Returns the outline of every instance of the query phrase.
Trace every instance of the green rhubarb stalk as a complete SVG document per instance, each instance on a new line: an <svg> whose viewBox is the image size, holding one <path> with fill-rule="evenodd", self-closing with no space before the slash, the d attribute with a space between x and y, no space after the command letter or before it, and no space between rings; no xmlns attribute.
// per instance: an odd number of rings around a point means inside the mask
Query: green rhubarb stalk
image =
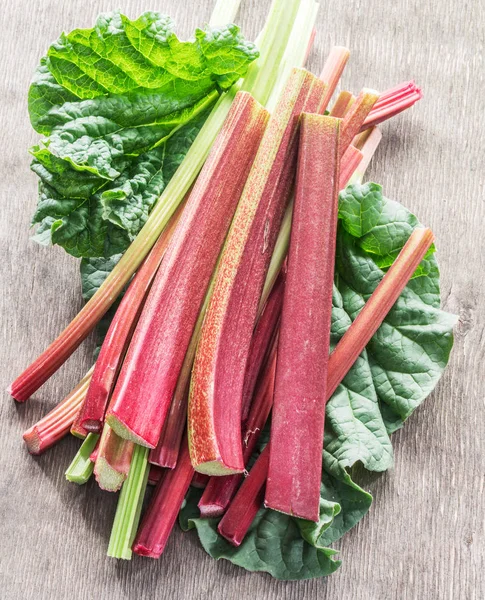
<svg viewBox="0 0 485 600"><path fill-rule="evenodd" d="M81 485L86 483L93 473L94 465L90 458L100 436L97 434L89 433L86 437L70 465L66 471L65 476L68 481Z"/></svg>
<svg viewBox="0 0 485 600"><path fill-rule="evenodd" d="M160 235L197 176L205 161L216 137L225 120L240 84L238 83L220 97L176 172L167 185L141 231L95 294L63 332L58 337L11 385L7 391L19 402L27 400L67 359L87 336L114 302L140 265ZM298 0L274 0L266 25L260 57L250 68L244 80L244 88L258 98L267 99L277 77L277 68L286 48L293 21L299 5Z"/></svg>
<svg viewBox="0 0 485 600"><path fill-rule="evenodd" d="M311 0L302 0L291 32L290 39L280 66L278 79L272 90L271 94L266 105L269 111L273 112L286 82L291 72L292 68L304 66L314 38L314 28L319 7L319 4Z"/></svg>
<svg viewBox="0 0 485 600"><path fill-rule="evenodd" d="M236 16L238 12L242 0L217 0L213 9L209 23L210 26L214 27L228 24L234 22Z"/></svg>
<svg viewBox="0 0 485 600"><path fill-rule="evenodd" d="M114 558L130 560L132 555L131 549L140 518L143 500L148 480L149 469L148 464L148 449L135 444L128 477L122 488L119 499L108 548L107 555Z"/></svg>

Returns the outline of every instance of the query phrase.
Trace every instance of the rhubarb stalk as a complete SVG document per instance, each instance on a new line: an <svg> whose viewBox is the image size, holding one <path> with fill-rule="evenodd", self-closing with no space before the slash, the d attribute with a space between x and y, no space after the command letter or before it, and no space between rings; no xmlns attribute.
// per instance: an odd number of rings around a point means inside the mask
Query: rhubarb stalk
<svg viewBox="0 0 485 600"><path fill-rule="evenodd" d="M68 434L71 427L83 401L86 395L90 380L94 366L84 377L80 382L64 399L45 416L23 434L23 438L30 453L34 455L39 455L52 446Z"/></svg>
<svg viewBox="0 0 485 600"><path fill-rule="evenodd" d="M261 432L267 421L273 402L274 380L276 368L276 356L277 338L272 345L272 350L257 386L250 412L243 429L243 455L246 466L254 451ZM198 506L202 518L212 518L221 516L227 508L244 478L243 474L237 474L220 477L211 477L199 502Z"/></svg>
<svg viewBox="0 0 485 600"><path fill-rule="evenodd" d="M132 550L137 554L159 559L165 547L178 515L194 474L190 459L186 436L182 444L182 449L175 468L167 471L156 487L135 539Z"/></svg>
<svg viewBox="0 0 485 600"><path fill-rule="evenodd" d="M328 401L353 364L377 330L421 262L434 240L431 230L427 228L419 228L414 230L404 247L354 321L339 342L330 356L328 363L328 377L326 389L326 401ZM219 533L235 545L240 545L259 509L262 505L269 463L270 444L268 444L257 459L249 475L244 481L219 524Z"/></svg>
<svg viewBox="0 0 485 600"><path fill-rule="evenodd" d="M263 503L269 460L269 444L260 455L234 498L227 511L219 523L218 528L219 534L229 541L233 546L239 546L242 542L247 532Z"/></svg>
<svg viewBox="0 0 485 600"><path fill-rule="evenodd" d="M106 408L128 345L144 303L145 298L157 270L161 262L179 219L184 206L182 202L133 279L120 304L110 325L99 354L86 398L82 406L78 419L82 427L91 432L101 432Z"/></svg>
<svg viewBox="0 0 485 600"><path fill-rule="evenodd" d="M321 102L325 89L324 83L305 70L294 69L264 135L259 150L248 178L224 247L211 300L206 315L193 368L190 394L188 428L192 463L197 471L212 475L225 475L244 471L240 428L244 374L259 301L269 263L293 181L297 146L298 117L303 110L313 111L324 110Z"/></svg>
<svg viewBox="0 0 485 600"><path fill-rule="evenodd" d="M107 424L105 424L98 448L94 469L95 478L101 489L114 492L118 491L128 476L129 471L134 448L134 443L119 437Z"/></svg>
<svg viewBox="0 0 485 600"><path fill-rule="evenodd" d="M355 100L353 94L348 91L342 91L339 95L332 108L329 115L338 118L344 117L347 111Z"/></svg>
<svg viewBox="0 0 485 600"><path fill-rule="evenodd" d="M209 282L269 117L267 111L246 92L239 92L195 185L151 288L121 369L106 416L106 421L120 436L150 448L157 445L187 349Z"/></svg>
<svg viewBox="0 0 485 600"><path fill-rule="evenodd" d="M281 272L273 288L266 304L258 320L252 337L244 381L242 405L242 422L245 422L248 417L255 388L263 366L268 361L268 357L271 351L273 341L277 333L283 300L286 272Z"/></svg>
<svg viewBox="0 0 485 600"><path fill-rule="evenodd" d="M279 339L277 368L271 434L271 448L268 481L266 488L266 503L268 507L309 520L318 521L321 477L325 394L329 348L338 207L340 139L340 119L304 113L301 118L300 143L293 220Z"/></svg>
<svg viewBox="0 0 485 600"><path fill-rule="evenodd" d="M400 253L356 318L337 345L329 360L329 376L327 384L327 396L330 397L336 389L338 385L381 324L421 262L434 240L433 232L427 228L417 228L412 233Z"/></svg>
<svg viewBox="0 0 485 600"><path fill-rule="evenodd" d="M374 126L392 117L409 108L422 98L422 92L420 88L416 86L415 81L409 81L401 84L392 88L381 94L379 100L375 105L373 109L364 122L361 127L361 131Z"/></svg>
<svg viewBox="0 0 485 600"><path fill-rule="evenodd" d="M148 464L148 449L135 444L128 477L121 490L108 548L108 556L120 559L131 559L132 553L131 547L137 530L149 473Z"/></svg>
<svg viewBox="0 0 485 600"><path fill-rule="evenodd" d="M67 470L65 474L67 480L81 485L87 483L93 472L94 465L90 457L99 439L99 434L88 434Z"/></svg>

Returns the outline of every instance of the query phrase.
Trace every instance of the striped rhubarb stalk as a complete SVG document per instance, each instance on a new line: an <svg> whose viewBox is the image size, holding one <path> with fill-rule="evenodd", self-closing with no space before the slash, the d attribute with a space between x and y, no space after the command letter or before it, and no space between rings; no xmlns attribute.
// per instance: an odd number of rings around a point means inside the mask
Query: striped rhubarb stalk
<svg viewBox="0 0 485 600"><path fill-rule="evenodd" d="M304 69L294 69L289 79L267 128L233 220L221 257L213 292L206 315L193 368L189 404L188 425L189 441L192 463L197 471L211 475L225 475L244 471L244 462L242 453L241 426L242 398L245 370L260 297L283 214L292 189L297 148L298 118L302 111L313 111L325 110L322 101L326 85Z"/></svg>
<svg viewBox="0 0 485 600"><path fill-rule="evenodd" d="M105 420L120 436L153 449L158 442L195 324L213 271L269 117L267 112L248 92L239 92L189 198L185 209L153 283L125 358Z"/></svg>
<svg viewBox="0 0 485 600"><path fill-rule="evenodd" d="M318 521L319 509L326 385L329 348L338 207L340 148L340 119L303 113L301 120L300 146L287 275L281 321L271 434L271 448L268 480L266 488L266 503L268 507L309 520Z"/></svg>
<svg viewBox="0 0 485 600"><path fill-rule="evenodd" d="M243 455L246 466L253 453L261 432L265 425L273 404L274 382L276 367L276 359L277 337L273 342L271 350L257 387L248 417L243 427ZM219 477L211 477L198 504L202 518L213 518L223 515L237 491L244 477L243 473Z"/></svg>
<svg viewBox="0 0 485 600"><path fill-rule="evenodd" d="M140 314L148 291L178 222L184 206L182 202L133 279L120 304L110 325L99 354L86 398L83 404L77 420L84 429L90 432L101 432L103 426L105 411L123 360L124 356Z"/></svg>
<svg viewBox="0 0 485 600"><path fill-rule="evenodd" d="M370 128L396 115L412 106L423 97L421 89L413 81L403 83L392 88L381 94L378 101L369 115L361 126L361 131Z"/></svg>
<svg viewBox="0 0 485 600"><path fill-rule="evenodd" d="M194 471L191 464L186 436L182 444L182 449L175 468L167 471L158 483L142 521L133 545L133 551L137 554L154 558L159 558L163 552L178 515L184 499L194 475Z"/></svg>
<svg viewBox="0 0 485 600"><path fill-rule="evenodd" d="M429 249L435 238L429 228L419 228L414 230L404 247L354 321L339 342L330 356L328 363L328 378L326 388L326 401L328 401L353 364L382 323ZM263 502L264 492L267 481L269 457L271 451L269 443L255 462L248 477L244 481L219 524L218 529L219 533L234 545L240 545Z"/></svg>
<svg viewBox="0 0 485 600"><path fill-rule="evenodd" d="M68 434L76 416L86 395L94 366L90 370L73 390L55 407L45 416L23 434L23 438L30 453L34 455L39 455L52 446Z"/></svg>

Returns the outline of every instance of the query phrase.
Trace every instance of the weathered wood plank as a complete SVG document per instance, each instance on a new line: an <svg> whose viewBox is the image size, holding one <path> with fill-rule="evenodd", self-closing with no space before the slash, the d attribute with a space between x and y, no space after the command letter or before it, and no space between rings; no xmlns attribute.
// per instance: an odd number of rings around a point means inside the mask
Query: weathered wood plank
<svg viewBox="0 0 485 600"><path fill-rule="evenodd" d="M484 557L484 462L485 416L483 397L485 266L483 255L484 173L481 148L485 134L483 114L485 10L480 0L451 4L446 2L348 0L322 3L318 23L318 35L309 66L318 69L332 43L347 44L353 51L343 85L355 91L364 85L381 89L412 76L424 87L425 98L415 109L384 128L385 138L370 171L390 196L404 203L435 231L439 248L444 308L461 314L451 364L436 391L394 438L396 469L368 484L376 499L370 514L339 544L344 562L339 572L327 580L284 583L207 558L193 535L175 533L163 558L159 562L136 558L129 564L106 559L105 552L116 500L90 484L81 489L65 481L63 473L79 443L70 438L39 460L27 456L19 434L67 392L90 365L91 348L89 343L25 406L16 406L6 395L0 407L2 461L0 507L2 526L1 597L6 599L125 598L304 599L414 600L477 599L485 597ZM58 249L43 249L29 241L28 225L36 200L36 177L29 172L27 148L37 138L30 128L26 108L26 90L33 70L46 46L63 30L91 26L96 14L113 6L100 0L52 2L45 0L2 1L0 138L1 172L2 339L0 364L3 387L35 357L81 306L76 262ZM116 4L133 17L143 9L157 8L173 15L185 34L209 17L212 1L166 0L148 4L138 0L119 0ZM244 0L239 21L247 35L255 36L261 25L270 1Z"/></svg>

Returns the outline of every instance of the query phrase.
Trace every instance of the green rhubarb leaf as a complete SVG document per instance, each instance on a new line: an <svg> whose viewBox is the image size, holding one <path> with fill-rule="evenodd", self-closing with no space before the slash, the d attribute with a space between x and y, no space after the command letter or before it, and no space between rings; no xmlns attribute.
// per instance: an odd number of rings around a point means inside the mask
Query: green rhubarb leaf
<svg viewBox="0 0 485 600"><path fill-rule="evenodd" d="M327 405L327 449L350 466L357 455L367 469L380 471L391 465L392 456L385 457L389 448L382 433L383 425L389 434L400 427L435 387L448 361L453 342L452 330L457 317L440 310L439 273L433 247L423 261L414 278L410 281L359 359ZM340 197L340 225L338 234L332 339L334 345L354 319L383 276L383 272L379 265L379 258L400 250L419 221L403 206L382 196L381 188L375 184L350 185ZM348 397L348 424L339 411L345 402ZM374 195L375 210L369 210L367 199L370 192ZM356 221L355 215L359 215L362 226L359 231L352 229ZM362 427L368 429L370 435L363 439L360 434ZM355 433L343 432L342 425L354 428ZM375 410L376 400L379 407L380 417ZM373 398L372 411L368 400ZM371 445L363 448L363 441Z"/></svg>
<svg viewBox="0 0 485 600"><path fill-rule="evenodd" d="M284 514L264 509L259 511L242 544L237 548L233 546L217 533L218 519L200 519L197 506L201 491L190 488L180 515L180 523L184 531L195 527L204 550L215 559L223 558L250 571L264 571L279 579L286 580L305 579L330 575L338 569L340 562L333 559L334 550L307 542L302 536L295 519Z"/></svg>
<svg viewBox="0 0 485 600"><path fill-rule="evenodd" d="M124 252L143 226L151 210L199 132L207 116L206 110L181 128L161 145L137 157L124 158L124 171L114 182L107 182L86 171L78 172L68 165L64 170L65 163L48 155L51 169L35 159L32 167L41 178L38 204L32 223L38 225L34 240L46 244L52 243L60 245L73 256L90 258L107 257Z"/></svg>
<svg viewBox="0 0 485 600"><path fill-rule="evenodd" d="M38 227L34 239L43 243L56 243L76 257L108 256L124 251L143 225L153 205L187 151L220 93L245 74L258 52L254 45L243 38L235 25L196 31L193 41L183 42L175 36L173 20L156 12L144 12L135 22L116 11L100 15L92 29L77 30L62 35L48 50L35 74L29 93L29 111L33 127L46 137L31 149L34 160L31 167L41 179L38 209L32 222Z"/></svg>

